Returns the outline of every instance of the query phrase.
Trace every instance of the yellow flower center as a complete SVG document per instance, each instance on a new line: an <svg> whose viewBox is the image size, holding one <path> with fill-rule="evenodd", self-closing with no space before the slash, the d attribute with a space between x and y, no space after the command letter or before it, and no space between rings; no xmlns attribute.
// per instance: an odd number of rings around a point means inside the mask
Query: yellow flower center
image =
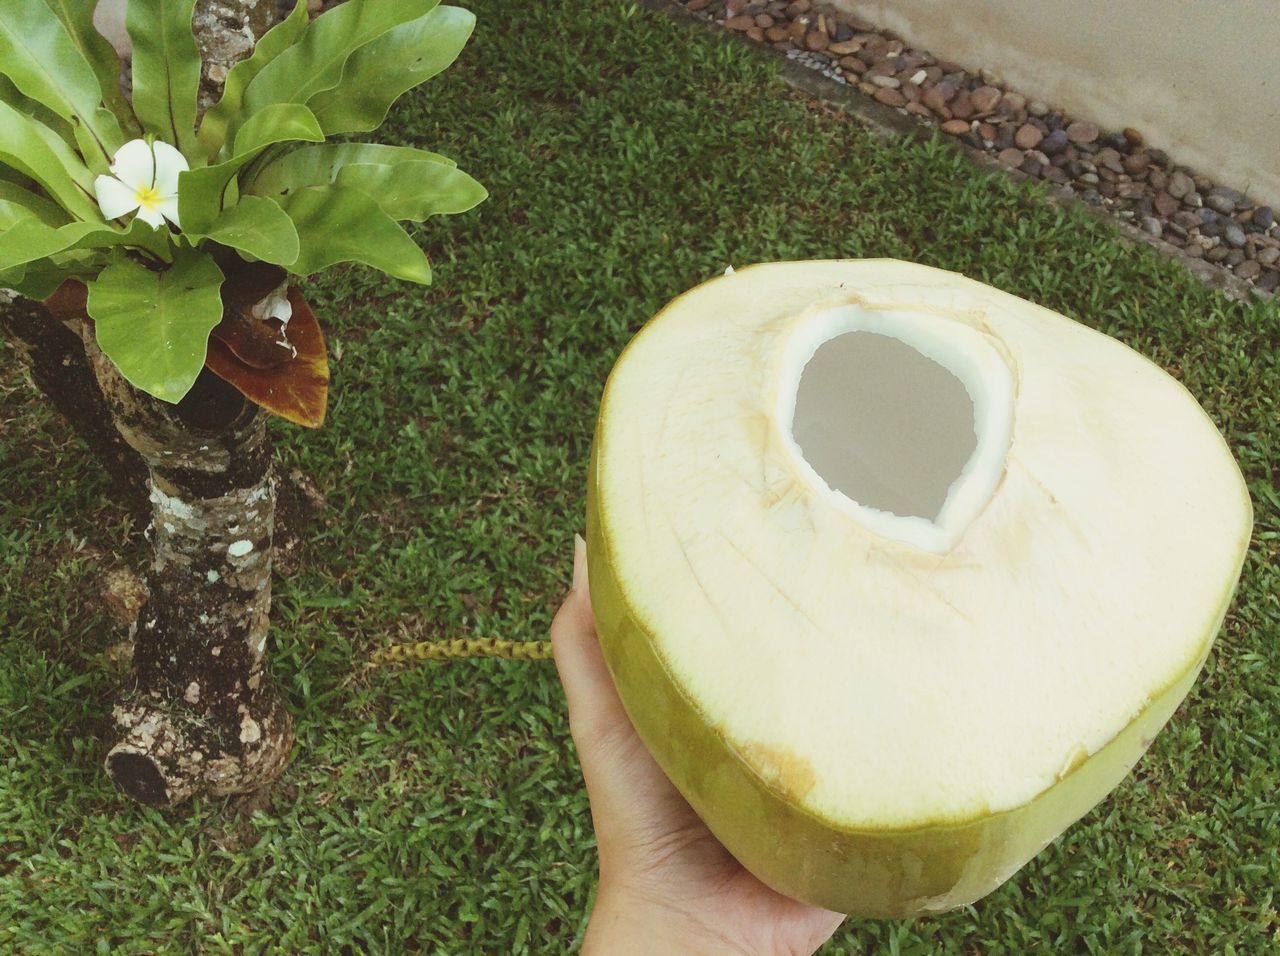
<svg viewBox="0 0 1280 956"><path fill-rule="evenodd" d="M137 189L136 194L136 198L140 205L150 209L154 209L161 199L161 194L152 186L142 186Z"/></svg>

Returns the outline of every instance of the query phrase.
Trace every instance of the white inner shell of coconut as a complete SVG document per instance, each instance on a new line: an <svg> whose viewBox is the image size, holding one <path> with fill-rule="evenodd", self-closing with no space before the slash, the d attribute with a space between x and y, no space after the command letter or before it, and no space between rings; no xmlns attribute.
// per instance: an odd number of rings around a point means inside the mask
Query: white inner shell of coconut
<svg viewBox="0 0 1280 956"><path fill-rule="evenodd" d="M728 745L807 810L843 826L895 830L971 819L1025 804L1102 747L1206 653L1249 536L1248 498L1225 443L1185 389L1123 344L1034 305L945 272L883 261L750 267L685 294L635 339L611 376L602 407L596 478L602 532L619 586L674 679ZM803 370L823 342L888 331L923 362L936 361L964 387L970 407L936 390L925 406L952 403L964 441L910 495L900 515L828 486L802 452L792 428ZM856 433L852 446L904 453L881 477L891 486L904 480L920 441L888 431Z"/></svg>

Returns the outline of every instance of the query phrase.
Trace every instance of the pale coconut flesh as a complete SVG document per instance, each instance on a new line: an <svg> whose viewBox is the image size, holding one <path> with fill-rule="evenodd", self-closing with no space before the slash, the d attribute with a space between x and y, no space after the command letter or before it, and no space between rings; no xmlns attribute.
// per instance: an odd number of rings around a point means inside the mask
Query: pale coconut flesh
<svg viewBox="0 0 1280 956"><path fill-rule="evenodd" d="M756 875L782 893L845 912L897 917L964 905L993 890L1120 782L1191 687L1226 611L1247 548L1252 512L1239 470L1216 428L1181 384L1127 346L1067 318L954 274L882 260L761 264L705 283L668 305L628 346L609 378L598 421L588 495L588 547L592 595L602 647L626 709L655 758L717 837Z"/></svg>

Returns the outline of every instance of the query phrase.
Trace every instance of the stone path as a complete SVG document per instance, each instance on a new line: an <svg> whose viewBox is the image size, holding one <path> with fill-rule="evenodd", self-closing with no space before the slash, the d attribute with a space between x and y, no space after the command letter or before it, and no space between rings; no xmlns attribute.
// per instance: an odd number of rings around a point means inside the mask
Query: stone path
<svg viewBox="0 0 1280 956"><path fill-rule="evenodd" d="M677 6L755 42L785 52L786 56L889 107L906 113L995 158L999 164L1071 191L1082 201L1106 211L1181 251L1182 256L1217 264L1264 295L1280 288L1280 228L1275 211L1147 146L1137 128L1109 131L1013 90L988 70L974 75L959 65L906 45L902 39L855 16L798 0L671 0Z"/></svg>

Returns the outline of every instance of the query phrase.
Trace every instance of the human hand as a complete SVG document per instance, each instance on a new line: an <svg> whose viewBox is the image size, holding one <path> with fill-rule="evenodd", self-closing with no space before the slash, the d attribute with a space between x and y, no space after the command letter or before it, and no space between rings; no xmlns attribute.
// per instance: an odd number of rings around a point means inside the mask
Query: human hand
<svg viewBox="0 0 1280 956"><path fill-rule="evenodd" d="M811 954L834 933L844 916L782 896L753 877L720 844L664 774L642 743L624 710L598 644L588 589L584 541L576 539L573 585L551 627L555 662L568 699L570 728L582 765L598 847L600 876L596 902L584 940L583 955L625 956L629 954Z"/></svg>

